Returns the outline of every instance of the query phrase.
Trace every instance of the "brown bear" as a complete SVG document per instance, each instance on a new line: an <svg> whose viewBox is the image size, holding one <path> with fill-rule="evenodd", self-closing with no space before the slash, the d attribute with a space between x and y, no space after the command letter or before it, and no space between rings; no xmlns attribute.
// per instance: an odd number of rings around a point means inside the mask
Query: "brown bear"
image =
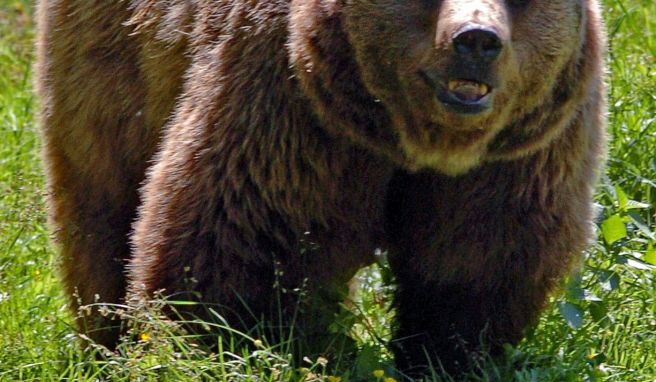
<svg viewBox="0 0 656 382"><path fill-rule="evenodd" d="M248 327L261 319L272 319L275 299L285 314L298 308L304 333L324 333L350 278L361 267L373 262L375 248L387 248L397 285L395 303L397 322L392 346L399 368L410 371L438 361L448 370L465 369L481 348L496 353L504 343L517 343L527 325L535 321L548 295L576 261L591 235L592 191L605 150L604 37L597 0L138 0L126 1L40 0L38 6L38 51L36 88L39 95L51 218L62 253L64 280L73 309L95 302L123 302L126 295L162 293L216 304L216 310L235 326ZM79 328L94 340L110 346L117 340L117 324L92 311L91 317L79 319ZM276 298L279 290L304 290L299 296ZM208 317L198 305L185 313Z"/></svg>

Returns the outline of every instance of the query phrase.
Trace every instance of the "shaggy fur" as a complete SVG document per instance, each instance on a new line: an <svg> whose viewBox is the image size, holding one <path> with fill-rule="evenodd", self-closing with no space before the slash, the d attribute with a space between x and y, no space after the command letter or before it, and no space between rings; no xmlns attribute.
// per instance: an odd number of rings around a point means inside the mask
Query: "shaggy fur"
<svg viewBox="0 0 656 382"><path fill-rule="evenodd" d="M93 302L123 302L125 295L163 293L218 304L217 310L235 325L248 328L262 317L270 319L277 303L288 314L300 307L299 328L313 336L324 333L351 277L361 267L372 262L375 247L388 248L398 287L396 293L397 325L392 345L400 368L419 371L430 359L453 371L466 367L483 345L496 353L503 343L516 343L541 310L549 294L571 267L589 238L592 214L591 193L604 152L603 33L597 0L507 1L497 0L443 1L359 0L138 0L126 1L40 0L36 91L40 98L51 219L62 252L64 280L73 309ZM443 100L449 81L464 79L489 84L488 107L475 112L455 109ZM498 56L483 59L466 56L454 41L466 26L494 31ZM80 330L109 347L116 341L116 325L94 312L79 319ZM277 299L278 290L304 290ZM187 313L207 317L202 309L190 309ZM132 251L128 240L135 220Z"/></svg>

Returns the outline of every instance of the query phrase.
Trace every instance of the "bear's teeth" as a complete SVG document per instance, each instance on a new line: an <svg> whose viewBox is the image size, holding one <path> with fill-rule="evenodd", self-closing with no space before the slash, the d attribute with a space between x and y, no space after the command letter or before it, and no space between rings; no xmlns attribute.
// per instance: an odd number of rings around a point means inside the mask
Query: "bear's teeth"
<svg viewBox="0 0 656 382"><path fill-rule="evenodd" d="M458 98L465 101L477 101L489 93L489 88L486 84L474 81L464 80L451 80L448 84L448 89Z"/></svg>

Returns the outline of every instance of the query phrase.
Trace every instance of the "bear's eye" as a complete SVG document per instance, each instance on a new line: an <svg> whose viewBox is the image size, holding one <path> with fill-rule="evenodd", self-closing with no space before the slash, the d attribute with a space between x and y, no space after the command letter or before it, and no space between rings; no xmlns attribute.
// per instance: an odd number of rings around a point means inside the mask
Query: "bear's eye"
<svg viewBox="0 0 656 382"><path fill-rule="evenodd" d="M436 0L420 0L420 4L425 8L432 9L437 7L438 1Z"/></svg>
<svg viewBox="0 0 656 382"><path fill-rule="evenodd" d="M531 1L529 0L508 0L509 5L510 5L513 7L524 7Z"/></svg>

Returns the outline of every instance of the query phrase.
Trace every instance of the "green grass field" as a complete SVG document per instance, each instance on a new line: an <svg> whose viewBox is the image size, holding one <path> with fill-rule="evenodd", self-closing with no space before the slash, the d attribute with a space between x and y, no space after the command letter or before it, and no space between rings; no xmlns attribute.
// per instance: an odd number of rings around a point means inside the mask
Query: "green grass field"
<svg viewBox="0 0 656 382"><path fill-rule="evenodd" d="M31 87L32 42L34 35L30 0L0 0L0 381L35 380L197 381L202 380L286 381L290 380L323 381L401 381L383 344L388 335L389 314L384 309L388 294L381 286L379 269L371 269L362 275L362 289L355 314L342 318L361 349L357 356L347 359L309 359L293 365L288 344L273 346L236 334L235 339L255 342L255 351L229 345L220 352L208 354L181 335L174 323L158 318L156 312L148 310L126 312L140 322L133 341L124 342L117 351L98 361L93 351L81 352L57 275L57 258L45 223L44 182L40 164L38 130L33 117L36 106ZM590 248L580 273L571 278L537 325L517 348L508 349L505 360L489 361L481 373L468 377L473 381L656 381L656 227L654 219L656 196L656 3L652 0L605 0L606 17L610 40L610 129L612 139L607 170L596 195L600 211L598 240Z"/></svg>

